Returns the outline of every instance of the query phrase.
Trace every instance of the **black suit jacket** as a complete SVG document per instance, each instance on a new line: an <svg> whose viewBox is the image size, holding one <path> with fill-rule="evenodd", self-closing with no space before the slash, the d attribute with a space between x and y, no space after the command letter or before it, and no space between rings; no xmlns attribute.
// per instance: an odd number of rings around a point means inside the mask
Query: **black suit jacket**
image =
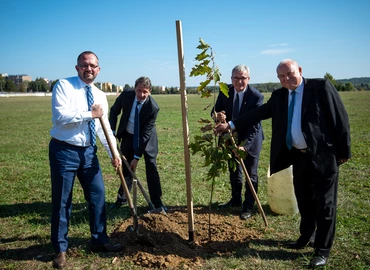
<svg viewBox="0 0 370 270"><path fill-rule="evenodd" d="M143 156L144 151L151 156L154 157L158 154L158 142L155 124L156 119L159 111L159 107L150 94L142 106L139 116L140 116L140 132L139 147L134 154L139 157ZM126 131L126 127L130 116L131 111L135 98L135 91L123 91L116 100L110 110L109 120L111 127L111 129L115 131L118 117L118 115L122 113L119 126L115 136L119 139L122 139Z"/></svg>
<svg viewBox="0 0 370 270"><path fill-rule="evenodd" d="M338 170L338 159L349 159L351 155L350 150L350 132L348 116L340 97L337 91L329 79L304 79L304 90L302 104L302 115L301 128L311 156L313 164L317 171L324 175L329 175ZM288 95L288 89L281 88L273 91L270 99L263 105L241 116L233 121L237 130L242 130L252 123L265 119L272 118L272 134L270 160L270 172L272 174L288 167L292 164L291 156L285 142L287 127Z"/></svg>
<svg viewBox="0 0 370 270"><path fill-rule="evenodd" d="M243 147L247 150L248 154L254 157L258 155L262 149L263 133L261 122L259 122L252 125L245 126L245 128L238 130L238 144L244 142ZM243 97L239 112L239 116L253 109L262 105L264 97L257 89L248 85ZM214 108L216 112L225 111L226 115L226 120L228 121L232 120L233 104L234 96L236 92L233 85L229 85L229 97L225 96L223 92L220 92L216 101Z"/></svg>

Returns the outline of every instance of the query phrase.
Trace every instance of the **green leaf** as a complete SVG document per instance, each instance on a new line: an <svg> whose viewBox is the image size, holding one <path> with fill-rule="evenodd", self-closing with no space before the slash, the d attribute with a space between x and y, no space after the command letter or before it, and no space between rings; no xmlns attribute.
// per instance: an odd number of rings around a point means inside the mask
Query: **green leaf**
<svg viewBox="0 0 370 270"><path fill-rule="evenodd" d="M212 90L204 89L206 90L201 91L201 98L208 98L212 96Z"/></svg>
<svg viewBox="0 0 370 270"><path fill-rule="evenodd" d="M200 83L200 86L198 86L198 91L203 91L203 89L207 87L209 85L210 81L211 80L207 80L205 81Z"/></svg>
<svg viewBox="0 0 370 270"><path fill-rule="evenodd" d="M211 56L209 55L208 55L206 50L204 50L204 51L196 56L195 60L200 61L201 61Z"/></svg>
<svg viewBox="0 0 370 270"><path fill-rule="evenodd" d="M221 73L220 73L218 68L219 67L215 68L213 76L213 79L215 84L220 81Z"/></svg>
<svg viewBox="0 0 370 270"><path fill-rule="evenodd" d="M227 84L222 82L219 82L220 90L228 99L229 97L229 89Z"/></svg>
<svg viewBox="0 0 370 270"><path fill-rule="evenodd" d="M200 38L199 41L200 45L197 46L198 49L206 49L211 48L209 47L211 46L206 43Z"/></svg>

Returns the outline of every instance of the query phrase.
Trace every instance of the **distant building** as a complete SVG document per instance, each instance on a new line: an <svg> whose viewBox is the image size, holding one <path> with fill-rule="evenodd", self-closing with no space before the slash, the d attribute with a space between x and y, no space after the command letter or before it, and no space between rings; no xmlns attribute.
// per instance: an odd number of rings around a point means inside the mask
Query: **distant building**
<svg viewBox="0 0 370 270"><path fill-rule="evenodd" d="M19 86L22 82L27 81L31 82L32 80L31 76L29 76L25 74L20 74L22 75L8 75L8 79L14 82L15 84L15 85Z"/></svg>
<svg viewBox="0 0 370 270"><path fill-rule="evenodd" d="M112 92L112 83L108 82L98 82L97 81L96 86L104 92Z"/></svg>
<svg viewBox="0 0 370 270"><path fill-rule="evenodd" d="M124 87L122 86L116 86L116 92L119 93L123 91Z"/></svg>

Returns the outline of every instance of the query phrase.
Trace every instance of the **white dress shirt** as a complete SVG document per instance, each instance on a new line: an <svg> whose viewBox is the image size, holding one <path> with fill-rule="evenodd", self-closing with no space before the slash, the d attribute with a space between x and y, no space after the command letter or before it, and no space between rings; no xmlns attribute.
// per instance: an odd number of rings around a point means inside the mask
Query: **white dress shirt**
<svg viewBox="0 0 370 270"><path fill-rule="evenodd" d="M132 108L130 114L127 124L126 129L128 133L133 134L134 134L134 128L135 114L135 110L138 102L139 104L138 108L139 114L145 100L141 102L138 101L136 95L135 97Z"/></svg>
<svg viewBox="0 0 370 270"><path fill-rule="evenodd" d="M99 119L92 119L92 113L88 109L86 84L77 76L59 80L54 86L52 96L52 123L53 125L50 131L50 135L54 138L72 145L86 147L90 145L90 140L89 121L95 121L95 128L98 136L101 142L107 150L108 154L112 157L109 146L100 123ZM117 147L116 140L111 130L107 115L108 109L108 102L105 94L93 84L91 84L91 90L94 97L94 104L101 104L104 113L102 118L109 135L114 148L115 150ZM115 153L118 157L118 152Z"/></svg>

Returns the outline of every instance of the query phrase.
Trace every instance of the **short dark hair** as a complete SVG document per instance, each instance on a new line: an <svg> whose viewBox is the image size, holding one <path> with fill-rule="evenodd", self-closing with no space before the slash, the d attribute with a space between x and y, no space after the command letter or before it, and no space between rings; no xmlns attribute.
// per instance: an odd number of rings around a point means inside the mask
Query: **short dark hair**
<svg viewBox="0 0 370 270"><path fill-rule="evenodd" d="M93 54L97 59L98 60L100 59L98 57L94 52L90 51L86 51L82 52L78 57L77 60L77 64L79 64L79 62L82 56L88 54Z"/></svg>
<svg viewBox="0 0 370 270"><path fill-rule="evenodd" d="M139 77L135 82L135 89L137 85L140 84L142 84L144 87L148 87L151 91L152 87L151 81L148 77L142 76L143 77Z"/></svg>

